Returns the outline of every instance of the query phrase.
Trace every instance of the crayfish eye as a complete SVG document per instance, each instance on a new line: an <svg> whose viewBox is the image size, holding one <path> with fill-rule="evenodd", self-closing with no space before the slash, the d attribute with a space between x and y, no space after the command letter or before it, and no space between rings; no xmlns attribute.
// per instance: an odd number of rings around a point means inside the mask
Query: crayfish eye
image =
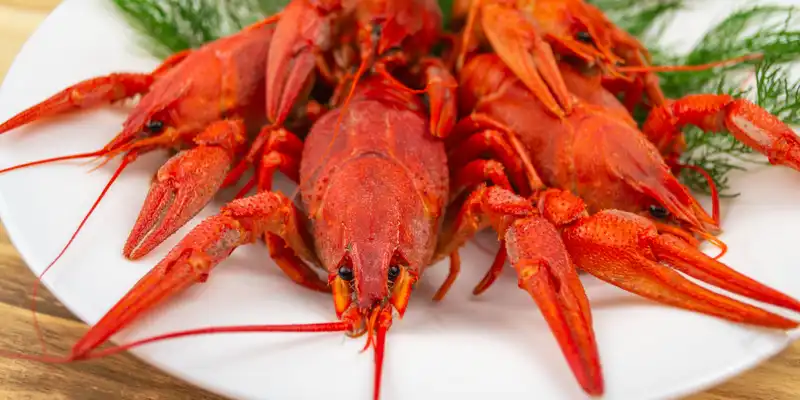
<svg viewBox="0 0 800 400"><path fill-rule="evenodd" d="M157 134L164 130L164 122L159 120L152 120L148 122L147 122L145 126L145 129L151 133Z"/></svg>
<svg viewBox="0 0 800 400"><path fill-rule="evenodd" d="M658 219L666 219L669 215L669 211L665 208L659 205L650 205L649 210L650 215L655 218Z"/></svg>
<svg viewBox="0 0 800 400"><path fill-rule="evenodd" d="M338 274L341 279L345 281L350 281L354 279L354 275L353 271L351 267L346 265L341 265L338 270Z"/></svg>
<svg viewBox="0 0 800 400"><path fill-rule="evenodd" d="M593 39L589 32L585 31L580 31L576 33L575 38L577 40L584 43L589 44L593 44Z"/></svg>
<svg viewBox="0 0 800 400"><path fill-rule="evenodd" d="M400 267L397 265L393 265L389 268L388 273L388 278L390 282L394 282L396 280L400 273Z"/></svg>

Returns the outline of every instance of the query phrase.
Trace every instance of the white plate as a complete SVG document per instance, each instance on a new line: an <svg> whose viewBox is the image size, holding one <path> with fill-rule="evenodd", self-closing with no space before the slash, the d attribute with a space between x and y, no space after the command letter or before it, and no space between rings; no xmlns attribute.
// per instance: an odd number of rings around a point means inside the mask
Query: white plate
<svg viewBox="0 0 800 400"><path fill-rule="evenodd" d="M508 272L486 295L475 299L469 292L491 262L491 256L470 245L463 251L464 273L444 303L436 305L427 300L444 277L445 265L434 268L416 293L405 319L393 327L387 343L383 399L437 399L456 394L473 398L496 394L505 399L561 399L584 398L536 307ZM593 306L595 326L606 378L608 399L646 399L675 397L702 390L759 363L787 346L787 335L748 328L641 300L594 279L584 279ZM174 375L205 388L234 398L265 399L371 398L372 355L359 353L362 340L348 340L339 334L240 334L190 338L155 344L133 351L139 357ZM105 0L72 0L64 2L27 42L9 73L0 93L0 119L4 119L77 80L114 71L148 71L158 63L140 48L137 37ZM149 315L116 339L121 342L152 334L212 325L333 321L333 304L328 295L314 294L289 282L274 265L263 246L255 245L240 249L213 273L207 284L198 285ZM139 262L124 261L120 250L145 196L152 173L165 158L160 154L143 158L120 179L60 263L46 276L45 283L71 311L88 323L94 323L197 222L217 211L220 201L211 206L156 251ZM734 177L733 186L744 195L725 204L723 240L731 246L725 261L751 276L796 297L800 296L800 270L797 265L797 228L800 224L800 174L783 168L765 168ZM37 273L57 254L117 164L89 173L87 166L78 162L38 167L0 176L0 215L15 244L33 271ZM125 116L123 109L103 108L14 131L0 138L0 167L41 158L98 148L116 133ZM692 38L730 10L730 2L710 2L683 18L678 38ZM490 244L491 234L480 237Z"/></svg>

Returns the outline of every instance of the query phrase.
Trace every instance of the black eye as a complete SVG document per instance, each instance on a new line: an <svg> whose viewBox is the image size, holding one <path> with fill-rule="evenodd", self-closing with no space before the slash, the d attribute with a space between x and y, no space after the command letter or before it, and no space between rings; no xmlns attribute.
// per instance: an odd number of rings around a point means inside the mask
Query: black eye
<svg viewBox="0 0 800 400"><path fill-rule="evenodd" d="M661 206L657 205L651 205L649 208L650 215L657 219L664 219L668 217L669 215L669 211L665 208Z"/></svg>
<svg viewBox="0 0 800 400"><path fill-rule="evenodd" d="M382 32L382 25L379 23L373 23L371 27L371 33L372 39L376 41L380 39Z"/></svg>
<svg viewBox="0 0 800 400"><path fill-rule="evenodd" d="M164 129L164 125L163 121L157 120L151 120L145 125L145 129L150 132L153 133L159 133Z"/></svg>
<svg viewBox="0 0 800 400"><path fill-rule="evenodd" d="M354 277L353 271L351 267L346 265L344 265L339 267L338 272L339 277L345 281L351 281Z"/></svg>
<svg viewBox="0 0 800 400"><path fill-rule="evenodd" d="M575 36L576 40L580 41L584 43L591 44L593 43L593 40L589 32L585 31L578 31Z"/></svg>
<svg viewBox="0 0 800 400"><path fill-rule="evenodd" d="M396 265L393 265L389 268L388 273L388 280L393 281L399 276L400 272L400 267Z"/></svg>

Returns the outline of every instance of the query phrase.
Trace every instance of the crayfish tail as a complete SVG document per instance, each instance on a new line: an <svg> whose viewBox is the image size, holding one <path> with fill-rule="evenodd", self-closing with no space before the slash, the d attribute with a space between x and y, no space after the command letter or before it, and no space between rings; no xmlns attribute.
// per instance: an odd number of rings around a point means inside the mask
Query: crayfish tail
<svg viewBox="0 0 800 400"><path fill-rule="evenodd" d="M573 373L585 392L591 395L602 395L604 391L604 382L597 345L593 330L591 313L587 296L558 232L553 225L542 217L531 217L518 220L510 227L505 236L510 262L518 274L520 287L529 293L536 303L554 335Z"/></svg>
<svg viewBox="0 0 800 400"><path fill-rule="evenodd" d="M38 120L76 110L110 103L147 92L153 82L153 78L150 74L132 73L118 73L89 79L68 87L45 100L19 113L4 123L0 124L0 135Z"/></svg>
<svg viewBox="0 0 800 400"><path fill-rule="evenodd" d="M724 264L708 256L675 236L662 234L650 243L655 255L659 260L667 262L675 268L686 274L722 289L762 302L800 312L800 301L762 284L736 271Z"/></svg>
<svg viewBox="0 0 800 400"><path fill-rule="evenodd" d="M744 324L784 330L797 327L798 323L757 307L714 292L692 282L669 267L660 263L653 253L664 254L663 244L655 226L647 218L617 210L607 210L581 220L564 230L562 235L565 244L576 264L582 269L602 280L630 292L658 302ZM704 270L702 276L716 276Z"/></svg>

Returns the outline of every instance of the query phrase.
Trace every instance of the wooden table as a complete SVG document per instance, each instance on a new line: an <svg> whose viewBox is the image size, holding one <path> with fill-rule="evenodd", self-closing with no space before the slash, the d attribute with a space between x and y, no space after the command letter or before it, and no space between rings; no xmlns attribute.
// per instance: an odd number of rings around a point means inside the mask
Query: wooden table
<svg viewBox="0 0 800 400"><path fill-rule="evenodd" d="M204 391L165 374L129 355L124 355L90 362L65 365L51 365L0 358L0 399L191 399L198 400L223 398ZM4 229L0 226L0 317L3 326L0 332L0 349L36 354L41 350L33 332L29 308L31 288L35 278L10 243ZM800 342L796 342L792 347L761 366L707 392L690 397L691 400L754 399L765 400L800 399ZM0 55L0 79L4 76L22 44L60 0L0 0ZM87 328L43 288L39 297L40 322L44 327L49 350L64 354Z"/></svg>

